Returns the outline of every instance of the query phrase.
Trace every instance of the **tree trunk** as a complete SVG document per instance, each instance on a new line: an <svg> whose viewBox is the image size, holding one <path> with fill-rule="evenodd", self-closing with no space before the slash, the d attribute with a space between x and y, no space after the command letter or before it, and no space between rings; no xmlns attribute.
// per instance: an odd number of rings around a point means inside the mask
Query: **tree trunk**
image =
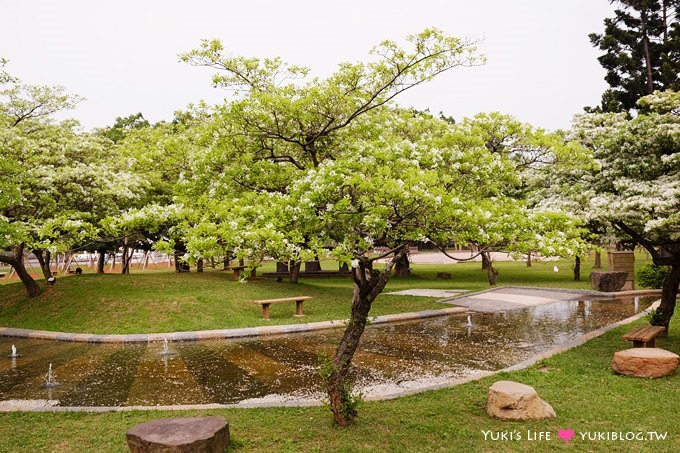
<svg viewBox="0 0 680 453"><path fill-rule="evenodd" d="M190 272L190 265L182 260L182 258L186 251L185 247L183 246L176 246L174 253L175 272L179 273L186 272Z"/></svg>
<svg viewBox="0 0 680 453"><path fill-rule="evenodd" d="M394 272L396 277L404 278L408 278L412 276L411 272L410 267L409 255L405 252L400 259L395 263Z"/></svg>
<svg viewBox="0 0 680 453"><path fill-rule="evenodd" d="M0 253L0 262L3 262L12 266L24 285L29 297L35 297L41 294L42 290L35 280L31 276L28 272L25 267L23 258L24 244L22 243L18 245L11 247L11 252L7 254Z"/></svg>
<svg viewBox="0 0 680 453"><path fill-rule="evenodd" d="M499 273L493 266L491 261L490 259L487 263L487 269L486 267L488 279L490 286L496 286Z"/></svg>
<svg viewBox="0 0 680 453"><path fill-rule="evenodd" d="M575 281L580 281L581 267L581 260L579 256L576 256L575 259L574 271L573 272Z"/></svg>
<svg viewBox="0 0 680 453"><path fill-rule="evenodd" d="M528 252L527 257L526 266L528 267L532 267L532 251Z"/></svg>
<svg viewBox="0 0 680 453"><path fill-rule="evenodd" d="M301 265L301 261L296 261L292 260L290 261L289 270L291 282L292 283L298 283L298 281Z"/></svg>
<svg viewBox="0 0 680 453"><path fill-rule="evenodd" d="M100 250L98 255L97 264L97 268L96 273L101 274L105 273L105 268L106 252L102 250Z"/></svg>
<svg viewBox="0 0 680 453"><path fill-rule="evenodd" d="M43 275L46 280L53 276L51 269L51 252L47 250L43 251L44 250L33 250L33 253L38 261L40 265Z"/></svg>
<svg viewBox="0 0 680 453"><path fill-rule="evenodd" d="M670 266L670 272L663 283L661 302L656 311L657 316L652 319L652 324L666 327L666 333L668 333L669 323L673 315L676 304L676 300L680 283L680 265L675 264L675 265Z"/></svg>
<svg viewBox="0 0 680 453"><path fill-rule="evenodd" d="M373 269L372 262L369 258L361 257L358 266L352 269L354 284L351 317L331 363L331 370L326 383L331 409L335 422L341 426L351 425L357 414L356 408L352 401L351 388L348 377L353 356L356 351L367 322L372 303L383 290L389 279L391 270L394 264L403 258L405 251L401 251L391 260L382 272Z"/></svg>
<svg viewBox="0 0 680 453"><path fill-rule="evenodd" d="M601 253L599 250L594 252L594 264L593 269L598 269L602 268Z"/></svg>
<svg viewBox="0 0 680 453"><path fill-rule="evenodd" d="M203 259L199 259L197 262L197 272L199 273L203 273L204 269L204 261Z"/></svg>
<svg viewBox="0 0 680 453"><path fill-rule="evenodd" d="M126 247L123 254L122 273L125 274L129 274L132 261L132 258L135 251L133 248L128 248Z"/></svg>
<svg viewBox="0 0 680 453"><path fill-rule="evenodd" d="M646 12L642 10L641 15L641 25L643 48L643 57L645 62L646 74L646 88L647 94L651 94L654 90L653 79L652 64L649 46L648 25L648 20Z"/></svg>
<svg viewBox="0 0 680 453"><path fill-rule="evenodd" d="M481 252L482 266L482 270L487 270L490 265L490 261L491 263L489 252L483 251L485 252Z"/></svg>

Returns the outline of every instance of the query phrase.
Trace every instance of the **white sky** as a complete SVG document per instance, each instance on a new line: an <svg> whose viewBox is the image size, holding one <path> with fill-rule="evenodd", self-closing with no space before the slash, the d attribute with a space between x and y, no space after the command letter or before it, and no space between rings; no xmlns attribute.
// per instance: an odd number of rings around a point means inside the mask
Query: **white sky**
<svg viewBox="0 0 680 453"><path fill-rule="evenodd" d="M587 33L603 31L603 19L614 14L608 0L570 0L562 3L552 0L286 0L223 0L0 0L0 56L11 61L5 69L26 83L65 86L69 91L87 99L66 116L77 118L86 129L111 125L116 117L141 112L151 122L171 119L174 112L202 99L210 103L220 102L227 93L210 85L211 70L179 63L176 55L199 46L201 38L219 38L231 54L252 57L281 57L287 62L310 67L315 76L329 75L341 62L367 60L369 49L384 39L400 40L433 25L452 36L485 38L480 48L489 60L483 67L454 69L396 99L399 104L451 115L458 120L479 112L500 111L546 129L568 128L573 115L581 112L584 105L597 105L606 86L603 71L596 59L600 53L589 44Z"/></svg>

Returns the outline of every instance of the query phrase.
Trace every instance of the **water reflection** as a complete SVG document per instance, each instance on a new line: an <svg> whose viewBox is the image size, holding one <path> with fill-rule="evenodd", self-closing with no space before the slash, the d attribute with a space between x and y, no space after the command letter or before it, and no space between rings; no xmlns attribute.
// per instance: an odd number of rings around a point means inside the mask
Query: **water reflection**
<svg viewBox="0 0 680 453"><path fill-rule="evenodd" d="M316 370L319 354L333 355L342 330L329 331L252 339L162 344L141 344L121 345L66 343L21 339L0 339L0 350L15 343L22 354L18 357L0 357L0 400L21 399L57 399L60 406L116 406L233 403L248 401L318 400L323 398L323 386ZM615 300L589 300L561 302L502 313L472 313L470 324L466 314L434 318L423 321L368 327L355 357L353 373L357 388L366 395L383 394L406 389L422 388L487 371L503 368L583 334L628 317L650 306L651 298L630 298ZM44 374L50 363L59 380L59 387L43 388Z"/></svg>

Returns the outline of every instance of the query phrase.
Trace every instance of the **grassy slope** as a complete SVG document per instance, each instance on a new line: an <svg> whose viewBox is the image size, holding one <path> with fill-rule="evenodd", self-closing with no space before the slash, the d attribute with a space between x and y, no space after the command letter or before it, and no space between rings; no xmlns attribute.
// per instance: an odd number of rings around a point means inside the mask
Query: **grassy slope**
<svg viewBox="0 0 680 453"><path fill-rule="evenodd" d="M215 271L181 274L165 271L125 275L115 274L71 276L58 279L57 284L36 298L28 299L20 282L0 285L0 326L28 328L72 332L101 333L142 333L234 328L261 325L284 324L348 318L352 294L352 284L349 278L303 279L297 284L262 278L243 284L231 280L231 273ZM413 288L434 288L478 290L488 288L485 272L481 271L479 263L414 266L415 277L408 279L392 279L385 292ZM553 273L554 263L536 263L529 269L522 263L499 262L500 284L588 288L587 275L579 282L574 282L568 262L558 262L561 272ZM415 311L443 307L432 299L404 296L381 295L373 306L372 315ZM309 295L315 299L305 303L305 318L293 318L294 304L276 304L271 307L272 321L261 321L261 308L250 300ZM436 279L436 272L449 272L454 275L452 280Z"/></svg>

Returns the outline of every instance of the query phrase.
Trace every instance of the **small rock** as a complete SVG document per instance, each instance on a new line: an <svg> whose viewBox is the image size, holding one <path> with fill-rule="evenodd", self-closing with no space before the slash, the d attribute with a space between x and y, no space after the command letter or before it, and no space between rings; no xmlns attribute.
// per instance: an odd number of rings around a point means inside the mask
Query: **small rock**
<svg viewBox="0 0 680 453"><path fill-rule="evenodd" d="M497 381L489 389L487 412L490 417L497 418L504 420L519 420L551 418L556 417L556 413L550 405L538 397L537 393L533 387L523 384L511 381Z"/></svg>
<svg viewBox="0 0 680 453"><path fill-rule="evenodd" d="M612 369L619 374L638 377L648 377L655 378L668 376L674 373L680 363L680 356L669 351L659 348L633 348L616 352L612 362Z"/></svg>

